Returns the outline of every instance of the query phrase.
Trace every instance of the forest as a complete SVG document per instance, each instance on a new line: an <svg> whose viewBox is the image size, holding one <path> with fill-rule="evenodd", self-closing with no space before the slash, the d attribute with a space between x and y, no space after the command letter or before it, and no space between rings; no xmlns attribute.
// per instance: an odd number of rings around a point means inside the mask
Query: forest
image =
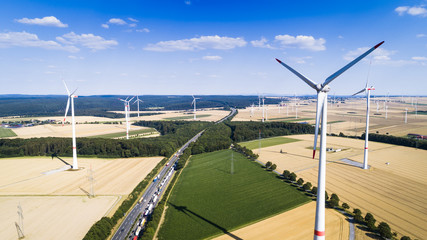
<svg viewBox="0 0 427 240"><path fill-rule="evenodd" d="M67 99L67 95L46 95L42 96L30 95L0 95L0 117L11 116L33 117L38 116L64 116ZM119 101L119 98L125 99L128 96L112 95L105 95L101 96L80 96L75 99L75 116L93 116L115 118L123 118L123 114L114 113L109 111L123 111L124 107L123 102ZM143 101L140 105L140 111L165 110L187 110L191 109L192 96L169 95L144 95L139 97ZM207 95L196 96L202 98L197 101L197 108L222 108L229 109L230 107L243 108L258 103L258 96L229 96ZM281 100L277 98L265 98L265 104L276 104ZM131 110L135 111L137 106L132 99L131 106Z"/></svg>

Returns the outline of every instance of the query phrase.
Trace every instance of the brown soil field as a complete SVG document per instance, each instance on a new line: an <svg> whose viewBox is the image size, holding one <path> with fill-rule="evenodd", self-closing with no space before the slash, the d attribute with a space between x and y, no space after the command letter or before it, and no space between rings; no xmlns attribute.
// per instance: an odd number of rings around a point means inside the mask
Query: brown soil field
<svg viewBox="0 0 427 240"><path fill-rule="evenodd" d="M15 226L15 222L19 222L17 211L17 206L20 203L23 210L25 239L38 239L42 240L49 239L82 239L93 224L106 214L110 207L116 200L118 196L100 196L90 199L85 196L57 196L53 197L27 196L20 197L14 196L12 197L0 197L0 227L1 239L18 239L17 231Z"/></svg>
<svg viewBox="0 0 427 240"><path fill-rule="evenodd" d="M313 239L316 202L312 202L299 207L259 222L237 230L230 233L242 239L285 239L294 240ZM330 209L326 209L326 238L328 239L341 240L348 239L349 233L349 224L344 215ZM215 240L236 239L228 235L221 235L220 237L214 238Z"/></svg>
<svg viewBox="0 0 427 240"><path fill-rule="evenodd" d="M71 124L67 124L63 126L60 124L46 124L30 127L16 128L12 130L18 135L11 138L23 138L46 137L65 137L72 138L72 128ZM76 137L86 137L106 134L122 132L126 132L126 126L123 121L123 124L76 124ZM135 130L148 129L145 127L135 126L131 126L131 131Z"/></svg>
<svg viewBox="0 0 427 240"><path fill-rule="evenodd" d="M421 239L427 235L427 228L425 224L427 220L427 198L425 194L427 187L427 151L405 147L373 142L369 142L369 163L371 167L368 171L343 162L339 159L347 158L354 161L362 162L364 141L353 139L334 137L327 137L327 147L340 148L344 151L333 153L327 153L326 179L327 183L326 188L329 194L336 193L340 198L342 202L346 202L353 208L361 208L363 215L370 211L378 221L384 221L389 223L392 229L402 235L406 235ZM318 152L315 160L311 159L313 135L298 135L290 137L304 141L262 148L260 154L260 161L264 162L271 161L277 165L277 170L281 172L286 169L294 172L305 180L317 186ZM285 152L280 155L280 150ZM258 153L258 149L253 152Z"/></svg>
<svg viewBox="0 0 427 240"><path fill-rule="evenodd" d="M384 98L371 98L370 123L370 133L374 133L377 131L381 134L389 134L397 136L405 136L409 133L414 133L427 135L427 115L422 115L408 114L407 119L407 124L404 123L405 109L407 108L409 113L415 111L415 105L411 105L411 98L403 98L403 103L401 97L390 98L390 102L387 102L388 109L387 114L387 119L385 119ZM355 98L353 99L347 99L345 103L333 104L328 104L328 132L338 134L342 132L347 135L361 135L365 129L366 98ZM295 111L291 103L288 108L288 115L285 106L280 109L280 114L278 105L266 105L268 121L295 121ZM298 118L302 122L314 123L316 108L315 98L314 100L300 100L298 108ZM254 109L254 113L251 117L251 108L239 109L237 114L232 121L261 121L262 117L262 108L260 109L256 106ZM427 111L427 97L418 98L418 111ZM379 108L378 113L376 101L379 101Z"/></svg>
<svg viewBox="0 0 427 240"><path fill-rule="evenodd" d="M0 233L1 239L17 239L17 234L14 222L18 221L17 206L20 202L24 212L24 229L27 239L81 239L95 222L112 211L125 195L129 194L133 189L158 163L163 157L115 159L78 158L80 170L72 171L52 172L66 165L59 160L46 157L23 157L17 158L0 159L0 220ZM88 198L90 187L88 169L93 169L95 198ZM65 162L72 163L72 158L63 158Z"/></svg>

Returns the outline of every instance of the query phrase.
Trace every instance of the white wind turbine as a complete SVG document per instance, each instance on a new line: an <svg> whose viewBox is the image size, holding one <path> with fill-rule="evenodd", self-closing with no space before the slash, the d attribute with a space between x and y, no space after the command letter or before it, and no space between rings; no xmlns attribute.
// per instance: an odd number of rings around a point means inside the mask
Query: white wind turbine
<svg viewBox="0 0 427 240"><path fill-rule="evenodd" d="M262 100L262 122L266 121L265 120L265 112L264 101L265 99L263 95Z"/></svg>
<svg viewBox="0 0 427 240"><path fill-rule="evenodd" d="M363 169L368 169L368 145L369 127L369 120L370 102L370 91L375 89L373 86L369 87L368 88L368 83L367 81L365 88L358 92L352 95L354 96L360 93L366 92L367 98L367 102L366 121L365 140L364 152L364 156Z"/></svg>
<svg viewBox="0 0 427 240"><path fill-rule="evenodd" d="M307 78L292 68L281 61L276 59L283 66L296 75L311 87L317 92L317 102L314 145L313 156L314 159L316 149L319 126L320 116L322 117L321 124L320 154L319 160L318 181L316 208L315 228L314 233L314 239L316 240L325 239L325 195L326 151L326 139L327 107L327 94L331 88L327 85L340 75L384 43L383 41L370 49L327 78L322 84L318 84Z"/></svg>
<svg viewBox="0 0 427 240"><path fill-rule="evenodd" d="M194 105L194 120L196 120L196 100L201 98L195 98L194 95L192 95L193 99L193 100L191 104L192 105Z"/></svg>
<svg viewBox="0 0 427 240"><path fill-rule="evenodd" d="M251 106L250 115L251 113L250 117L252 117L254 113L254 105L252 102Z"/></svg>
<svg viewBox="0 0 427 240"><path fill-rule="evenodd" d="M134 97L132 97L129 101L128 99L129 97L125 98L127 99L119 99L119 100L124 102L125 110L126 129L126 139L129 139L130 123L130 105L131 99L132 101Z"/></svg>
<svg viewBox="0 0 427 240"><path fill-rule="evenodd" d="M71 105L72 125L72 144L73 158L73 162L72 169L77 170L78 168L77 154L76 145L75 123L74 112L74 98L77 98L78 96L73 94L75 93L77 89L75 90L71 93L70 92L65 82L65 81L62 82L64 83L68 96L67 105L66 107L65 114L63 122L64 125L69 108L70 104L71 101Z"/></svg>
<svg viewBox="0 0 427 240"><path fill-rule="evenodd" d="M139 103L142 102L140 103L144 102L140 99L139 100L139 96L136 96L137 98L134 103L134 104L137 103L137 107L138 115L137 115L139 119L140 116Z"/></svg>

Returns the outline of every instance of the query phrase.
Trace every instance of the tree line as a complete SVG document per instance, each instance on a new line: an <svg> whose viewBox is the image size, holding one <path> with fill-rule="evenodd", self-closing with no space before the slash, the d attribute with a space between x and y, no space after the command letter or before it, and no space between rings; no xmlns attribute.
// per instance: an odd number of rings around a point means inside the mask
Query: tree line
<svg viewBox="0 0 427 240"><path fill-rule="evenodd" d="M203 129L212 124L205 122L166 121L160 122L139 122L135 125L155 127L163 136L152 138L139 138L126 140L120 139L88 138L77 138L77 150L79 155L90 156L94 156L106 158L133 157L160 156L168 157L172 154L182 145L192 137ZM0 157L35 156L49 156L53 155L64 156L72 156L72 142L70 138L59 138L47 137L49 138L13 139L0 139Z"/></svg>

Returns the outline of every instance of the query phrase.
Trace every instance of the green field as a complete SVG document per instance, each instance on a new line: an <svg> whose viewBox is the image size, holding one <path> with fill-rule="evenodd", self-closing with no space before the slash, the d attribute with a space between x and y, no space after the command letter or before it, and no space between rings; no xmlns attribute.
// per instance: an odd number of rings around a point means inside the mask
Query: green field
<svg viewBox="0 0 427 240"><path fill-rule="evenodd" d="M165 219L157 238L161 240L186 239L202 239L223 234L229 234L233 230L270 217L312 201L302 193L279 179L276 174L265 170L257 163L249 160L234 151L234 174L231 174L231 150L223 150L210 153L195 155L191 157L187 166L183 171L174 188L168 201Z"/></svg>
<svg viewBox="0 0 427 240"><path fill-rule="evenodd" d="M301 140L290 138L284 137L278 136L280 137L273 137L269 138L261 139L261 147L266 147L283 144L288 143L296 142ZM251 150L259 148L259 140L255 140L251 141L239 143L239 145L244 146Z"/></svg>
<svg viewBox="0 0 427 240"><path fill-rule="evenodd" d="M194 115L189 115L189 116L173 117L168 118L164 118L164 119L169 120L178 120L193 119L194 117ZM202 118L211 116L211 114L200 114L202 115L197 115L196 118Z"/></svg>
<svg viewBox="0 0 427 240"><path fill-rule="evenodd" d="M0 128L0 138L5 137L12 137L17 136L13 131L13 130L6 128Z"/></svg>
<svg viewBox="0 0 427 240"><path fill-rule="evenodd" d="M115 138L124 137L126 136L126 132L124 131L122 132L108 134L98 135L87 137L90 138ZM131 131L129 132L129 136L135 135L137 134L141 134L153 132L157 132L155 129L151 128L147 129L144 129Z"/></svg>

